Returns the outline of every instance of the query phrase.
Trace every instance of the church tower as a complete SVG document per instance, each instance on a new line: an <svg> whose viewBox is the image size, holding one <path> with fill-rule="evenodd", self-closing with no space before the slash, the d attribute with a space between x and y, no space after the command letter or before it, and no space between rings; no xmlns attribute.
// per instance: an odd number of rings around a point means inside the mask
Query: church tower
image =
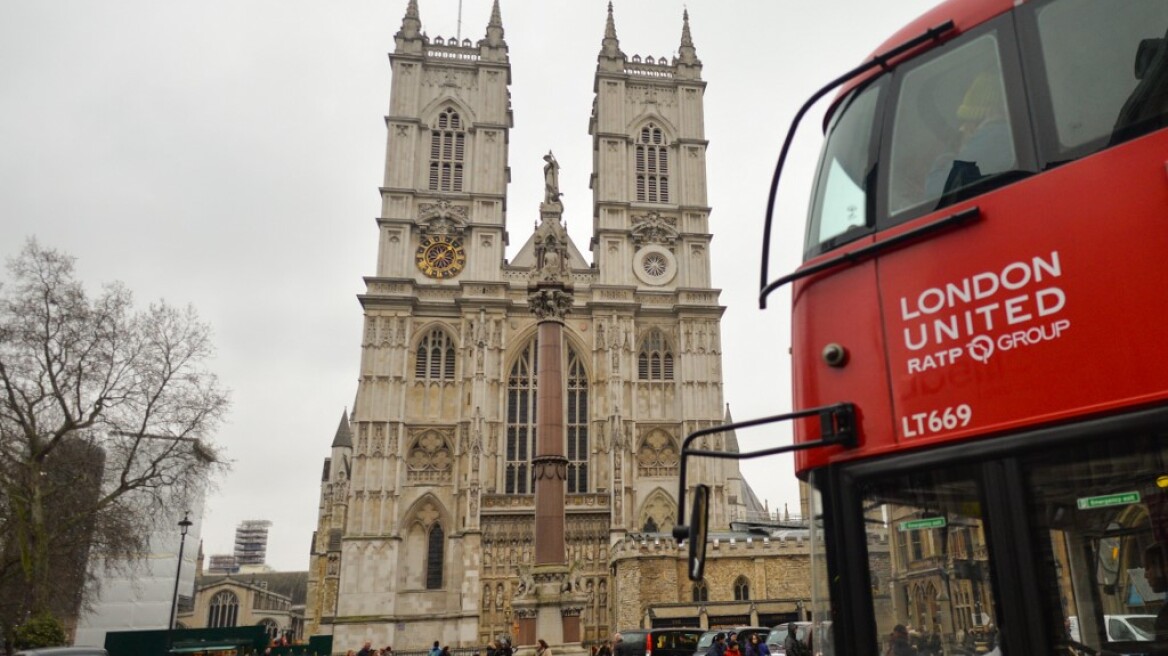
<svg viewBox="0 0 1168 656"><path fill-rule="evenodd" d="M677 55L671 59L623 55L610 4L594 81L591 263L563 230L564 216L588 210L561 204L555 155L545 155L545 195L534 232L509 263L505 260L510 68L499 2L495 0L484 38L475 43L421 34L417 0L409 1L391 56L392 81L376 275L366 279L361 367L348 447L337 439L326 471L310 570L307 633L332 633L338 650L371 642L408 650L427 647L435 640L456 647L481 646L502 636L527 640L539 605L536 590L545 589L534 532L537 512L536 478L551 464L563 470L555 503L563 507L564 598L555 610L564 618L565 641L590 643L641 621L640 610L620 607L622 577L612 575L615 545L652 535L666 541L676 521L679 449L686 433L724 423L718 291L711 288L701 68L684 14ZM715 484L713 522L725 522L752 509L739 481L733 463L695 463L693 481ZM554 425L563 448L550 460L537 452L537 433L554 424L536 422L541 373L559 375L562 414ZM551 281L572 293L556 297L560 350L540 349L540 297L529 292ZM688 582L674 580L676 601L690 601ZM539 362L539 353L559 353L558 368ZM707 448L734 448L716 435ZM533 207L540 199L517 199L515 207Z"/></svg>

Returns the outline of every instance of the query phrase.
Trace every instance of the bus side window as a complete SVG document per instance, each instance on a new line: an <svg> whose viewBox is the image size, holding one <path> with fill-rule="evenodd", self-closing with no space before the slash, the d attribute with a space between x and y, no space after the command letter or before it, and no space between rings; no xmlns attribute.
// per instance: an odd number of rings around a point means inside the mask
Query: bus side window
<svg viewBox="0 0 1168 656"><path fill-rule="evenodd" d="M1046 84L1037 98L1048 97L1055 129L1043 139L1048 142L1046 159L1059 162L1077 158L1168 125L1168 50L1165 46L1168 29L1168 4L1160 0L1129 0L1122 3L1102 2L1055 2L1038 5L1034 13L1038 37L1038 57Z"/></svg>

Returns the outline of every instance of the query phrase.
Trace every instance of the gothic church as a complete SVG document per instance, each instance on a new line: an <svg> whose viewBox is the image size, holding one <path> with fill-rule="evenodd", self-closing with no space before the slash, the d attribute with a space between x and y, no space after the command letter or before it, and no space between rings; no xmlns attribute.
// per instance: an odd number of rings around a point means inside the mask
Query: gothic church
<svg viewBox="0 0 1168 656"><path fill-rule="evenodd" d="M476 42L424 36L416 0L409 0L391 56L392 78L376 269L359 298L365 317L356 405L341 418L323 474L319 521L312 548L305 634L332 633L337 647L371 641L401 650L427 647L435 639L455 647L481 646L498 635L511 634L518 618L511 604L532 562L534 514L532 460L536 443L536 319L529 310L528 287L547 274L563 280L574 292L563 323L564 538L582 639L586 644L645 620L639 589L616 565L621 544L672 542L681 440L690 432L726 421L721 370L719 290L711 288L702 66L684 13L673 60L625 56L617 37L611 3L600 45L589 129L593 145L591 262L567 236L557 212L544 213L542 224L511 260L505 259L509 132L512 127L509 54L498 0L494 4L484 37ZM761 508L732 460L694 460L689 481L714 485L710 525L720 526ZM691 601L683 565L668 565L676 571L665 601ZM558 206L557 162L548 153L546 207ZM737 448L731 435L710 437L706 448Z"/></svg>

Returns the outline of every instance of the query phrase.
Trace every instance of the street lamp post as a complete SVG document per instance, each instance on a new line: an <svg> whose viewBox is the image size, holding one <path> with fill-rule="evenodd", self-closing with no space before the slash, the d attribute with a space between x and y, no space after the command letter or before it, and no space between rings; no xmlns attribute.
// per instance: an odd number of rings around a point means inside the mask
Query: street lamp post
<svg viewBox="0 0 1168 656"><path fill-rule="evenodd" d="M185 511L183 519L178 524L181 534L174 589L172 596L172 604L169 617L167 631L167 654L172 647L173 633L177 617L177 600L182 568L182 562L186 536L190 527L194 523L189 520L189 511Z"/></svg>

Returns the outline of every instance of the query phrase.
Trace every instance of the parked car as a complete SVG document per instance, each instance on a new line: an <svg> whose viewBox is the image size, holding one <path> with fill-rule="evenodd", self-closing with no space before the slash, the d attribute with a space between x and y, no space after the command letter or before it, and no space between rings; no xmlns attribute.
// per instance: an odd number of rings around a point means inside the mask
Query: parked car
<svg viewBox="0 0 1168 656"><path fill-rule="evenodd" d="M807 645L810 635L812 623L805 621L795 621L777 625L770 630L766 638L767 645L772 656L785 656L786 653L785 644L789 631L789 626L794 624L796 628L796 637L802 644Z"/></svg>
<svg viewBox="0 0 1168 656"><path fill-rule="evenodd" d="M739 643L740 650L745 654L745 647L744 640L749 638L750 634L759 634L762 639L769 633L770 629L765 627L745 626L735 626L733 627L727 627L711 629L702 634L694 651L692 656L705 656L712 646L715 635L719 633L727 634L728 638L730 634L734 634Z"/></svg>
<svg viewBox="0 0 1168 656"><path fill-rule="evenodd" d="M631 629L619 631L622 637L621 642L614 648L614 656L692 656L704 631L701 627L687 628Z"/></svg>
<svg viewBox="0 0 1168 656"><path fill-rule="evenodd" d="M1151 641L1155 639L1155 624L1156 616L1148 614L1120 614L1115 615L1104 615L1104 623L1108 642L1133 641ZM1081 641L1078 618L1074 616L1070 616L1068 623L1072 639L1077 642Z"/></svg>

